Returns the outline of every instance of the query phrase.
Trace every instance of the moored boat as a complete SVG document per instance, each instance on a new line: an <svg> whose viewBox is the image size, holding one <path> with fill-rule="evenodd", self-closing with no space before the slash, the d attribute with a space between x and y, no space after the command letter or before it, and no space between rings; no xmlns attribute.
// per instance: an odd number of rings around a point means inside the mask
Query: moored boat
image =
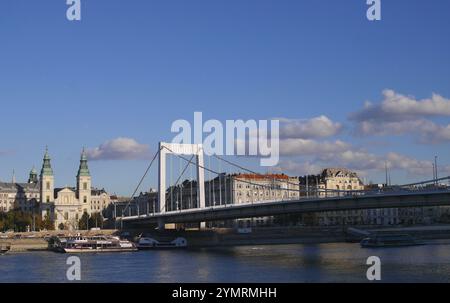
<svg viewBox="0 0 450 303"><path fill-rule="evenodd" d="M11 246L9 243L0 243L0 255L6 254L9 250L10 250Z"/></svg>
<svg viewBox="0 0 450 303"><path fill-rule="evenodd" d="M173 240L168 240L164 241L155 239L150 237L140 237L137 243L137 248L140 250L160 249L173 248L183 248L187 247L187 241L186 239L182 237L178 237Z"/></svg>
<svg viewBox="0 0 450 303"><path fill-rule="evenodd" d="M74 253L97 252L131 252L137 250L135 244L127 240L123 240L117 237L111 236L84 236L78 235L74 237L66 237L64 238L54 237L49 240L49 249L57 252L66 253Z"/></svg>
<svg viewBox="0 0 450 303"><path fill-rule="evenodd" d="M423 245L424 243L407 234L376 234L363 239L360 243L361 247L366 248L391 247L412 246Z"/></svg>

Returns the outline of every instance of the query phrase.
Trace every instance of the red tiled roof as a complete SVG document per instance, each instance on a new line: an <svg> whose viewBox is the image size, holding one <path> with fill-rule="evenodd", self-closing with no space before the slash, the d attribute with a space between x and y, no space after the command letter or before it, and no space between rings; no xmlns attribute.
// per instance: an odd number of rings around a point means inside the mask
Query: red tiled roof
<svg viewBox="0 0 450 303"><path fill-rule="evenodd" d="M279 179L288 180L289 178L290 177L284 174L266 174L262 175L256 174L240 174L236 176L236 178L241 179L263 180L266 179L268 180L273 179Z"/></svg>

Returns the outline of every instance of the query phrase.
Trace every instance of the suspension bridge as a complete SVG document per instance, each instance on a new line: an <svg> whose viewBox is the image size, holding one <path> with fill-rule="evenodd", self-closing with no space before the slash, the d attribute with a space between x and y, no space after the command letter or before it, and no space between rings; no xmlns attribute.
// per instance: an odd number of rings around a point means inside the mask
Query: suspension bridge
<svg viewBox="0 0 450 303"><path fill-rule="evenodd" d="M157 225L159 229L164 229L165 224L174 223L198 223L201 228L205 222L293 214L370 209L439 206L450 206L450 187L445 182L450 183L450 176L408 184L391 186L367 190L353 190L351 186L340 189L330 189L300 184L297 179L281 174L261 174L217 155L211 155L205 165L203 146L199 144L178 144L161 142L158 149L140 181L130 200L120 212L120 216L116 216L116 221L123 226L134 226ZM133 199L153 165L158 160L158 190L152 194L146 206L133 205ZM174 170L173 158L167 164L168 156L178 158L178 176L174 177ZM211 159L217 161L215 165L211 165Z"/></svg>

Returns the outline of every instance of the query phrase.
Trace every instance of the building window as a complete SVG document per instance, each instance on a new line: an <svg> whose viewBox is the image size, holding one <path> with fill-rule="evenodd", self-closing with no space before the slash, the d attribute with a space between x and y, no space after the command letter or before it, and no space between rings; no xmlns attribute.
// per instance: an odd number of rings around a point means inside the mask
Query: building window
<svg viewBox="0 0 450 303"><path fill-rule="evenodd" d="M46 190L50 190L50 182L46 182Z"/></svg>
<svg viewBox="0 0 450 303"><path fill-rule="evenodd" d="M84 182L83 185L83 190L87 190L88 189L87 186L87 182Z"/></svg>
<svg viewBox="0 0 450 303"><path fill-rule="evenodd" d="M85 195L83 198L83 202L86 203L87 203L87 198Z"/></svg>
<svg viewBox="0 0 450 303"><path fill-rule="evenodd" d="M50 196L46 196L46 202L49 203L50 201Z"/></svg>

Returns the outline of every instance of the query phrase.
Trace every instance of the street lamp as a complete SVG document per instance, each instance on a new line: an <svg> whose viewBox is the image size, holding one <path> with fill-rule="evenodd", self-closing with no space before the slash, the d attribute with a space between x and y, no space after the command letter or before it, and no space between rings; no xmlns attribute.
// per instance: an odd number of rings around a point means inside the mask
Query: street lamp
<svg viewBox="0 0 450 303"><path fill-rule="evenodd" d="M435 178L436 182L435 180L436 186L438 183L437 178L438 180L438 175L437 160L437 156L435 156L434 161L435 161L434 165L435 171Z"/></svg>

